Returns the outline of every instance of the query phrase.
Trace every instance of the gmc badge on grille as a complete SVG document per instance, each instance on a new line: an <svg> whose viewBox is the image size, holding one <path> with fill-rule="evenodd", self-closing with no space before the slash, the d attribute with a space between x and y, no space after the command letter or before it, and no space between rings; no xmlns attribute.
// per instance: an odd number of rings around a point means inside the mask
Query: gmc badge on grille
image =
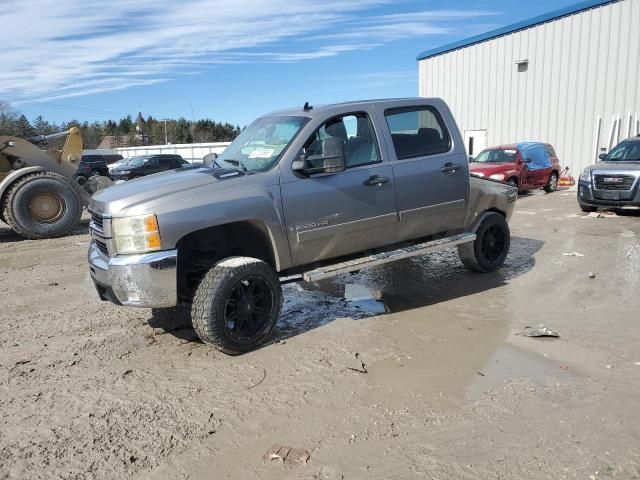
<svg viewBox="0 0 640 480"><path fill-rule="evenodd" d="M617 177L606 177L604 178L603 179L604 183L611 184L616 184L621 183L623 182L623 178Z"/></svg>

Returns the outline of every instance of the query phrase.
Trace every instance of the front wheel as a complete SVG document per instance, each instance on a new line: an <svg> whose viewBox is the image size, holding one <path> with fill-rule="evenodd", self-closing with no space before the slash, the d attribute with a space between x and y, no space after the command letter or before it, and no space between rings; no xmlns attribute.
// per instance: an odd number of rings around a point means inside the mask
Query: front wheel
<svg viewBox="0 0 640 480"><path fill-rule="evenodd" d="M194 329L202 341L209 344L228 354L237 354L249 351L257 347L267 339L273 330L280 314L282 299L282 293L279 279L272 267L258 259L246 257L230 257L219 262L205 275L194 296L191 314Z"/></svg>
<svg viewBox="0 0 640 480"><path fill-rule="evenodd" d="M465 244L458 246L458 250L459 256L463 264L469 269L476 272L485 273L493 271L503 265L510 248L510 231L506 220L501 214L491 212L484 217L476 232L476 238L474 242Z"/></svg>
<svg viewBox="0 0 640 480"><path fill-rule="evenodd" d="M558 184L558 174L554 172L550 175L547 185L544 188L545 192L550 193L554 192L557 190Z"/></svg>

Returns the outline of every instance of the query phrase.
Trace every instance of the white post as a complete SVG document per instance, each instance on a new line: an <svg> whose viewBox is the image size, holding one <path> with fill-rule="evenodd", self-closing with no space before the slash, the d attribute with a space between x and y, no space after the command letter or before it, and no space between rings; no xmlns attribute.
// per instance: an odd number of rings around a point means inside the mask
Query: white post
<svg viewBox="0 0 640 480"><path fill-rule="evenodd" d="M608 141L608 145L607 147L608 151L611 150L613 142L614 142L614 137L616 129L617 122L616 121L616 117L615 113L612 117L612 120L610 132Z"/></svg>
<svg viewBox="0 0 640 480"><path fill-rule="evenodd" d="M633 116L631 112L628 112L628 120L627 137L625 138L631 138L632 136Z"/></svg>
<svg viewBox="0 0 640 480"><path fill-rule="evenodd" d="M597 116L594 136L595 140L594 147L594 153L593 158L596 160L593 160L597 162L599 154L600 139L602 122L602 117L598 116Z"/></svg>

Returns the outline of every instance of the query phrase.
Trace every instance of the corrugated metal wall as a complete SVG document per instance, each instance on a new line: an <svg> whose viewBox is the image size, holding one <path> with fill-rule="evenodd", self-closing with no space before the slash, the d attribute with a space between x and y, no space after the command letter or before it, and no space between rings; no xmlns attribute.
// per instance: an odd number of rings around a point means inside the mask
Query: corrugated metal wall
<svg viewBox="0 0 640 480"><path fill-rule="evenodd" d="M544 141L554 145L563 165L569 165L574 176L595 160L597 150L640 131L640 0L622 0L434 57L419 61L419 95L426 97L441 97L449 104L462 130L486 130L488 146L523 141ZM528 59L528 69L520 73L515 61Z"/></svg>

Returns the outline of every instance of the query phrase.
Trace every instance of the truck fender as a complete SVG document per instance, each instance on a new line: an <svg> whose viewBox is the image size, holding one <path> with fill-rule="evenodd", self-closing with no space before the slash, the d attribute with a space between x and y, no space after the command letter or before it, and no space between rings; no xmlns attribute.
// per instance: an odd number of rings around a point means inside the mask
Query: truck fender
<svg viewBox="0 0 640 480"><path fill-rule="evenodd" d="M487 217L492 214L498 214L503 216L504 218L504 213L496 210L487 210L482 213L477 217L469 230L469 233L476 233L479 227L485 219Z"/></svg>
<svg viewBox="0 0 640 480"><path fill-rule="evenodd" d="M33 166L35 167L28 167L22 168L18 170L13 171L6 176L0 183L0 201L1 201L5 193L15 181L21 178L26 175L36 172L45 170L41 167Z"/></svg>

